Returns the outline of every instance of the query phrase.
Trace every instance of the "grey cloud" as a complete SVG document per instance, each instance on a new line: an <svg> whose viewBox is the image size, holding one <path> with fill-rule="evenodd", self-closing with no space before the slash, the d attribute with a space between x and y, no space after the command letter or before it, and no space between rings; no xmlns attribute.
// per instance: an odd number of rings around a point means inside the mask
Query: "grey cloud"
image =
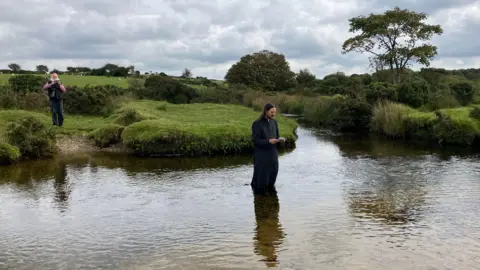
<svg viewBox="0 0 480 270"><path fill-rule="evenodd" d="M366 56L350 55L344 56L340 54L341 42L348 37L348 19L352 17L382 11L397 5L403 8L409 8L435 15L447 8L457 8L476 2L471 0L448 1L444 0L416 2L407 0L395 0L388 2L377 0L301 0L297 1L263 0L206 0L202 1L192 0L43 0L40 5L36 0L15 1L11 0L1 0L0 5L0 64L17 61L24 67L35 67L34 59L50 59L60 68L57 63L88 63L113 62L131 63L145 71L156 70L179 74L184 67L201 70L198 76L213 75L221 79L231 63L238 61L241 56L263 49L270 49L284 54L291 61L307 61L311 59L323 61L321 65L311 66L311 70L318 73L318 77L323 77L329 70L369 70ZM462 20L463 31L447 29L441 37L435 38L434 43L439 46L439 59L446 57L464 58L478 55L476 49L480 42L474 38L475 21L469 18L457 17L452 19Z"/></svg>

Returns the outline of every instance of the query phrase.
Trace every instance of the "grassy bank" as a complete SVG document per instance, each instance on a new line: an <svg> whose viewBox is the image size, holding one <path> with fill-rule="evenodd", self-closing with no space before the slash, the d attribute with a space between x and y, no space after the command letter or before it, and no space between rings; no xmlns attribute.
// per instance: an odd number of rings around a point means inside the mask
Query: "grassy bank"
<svg viewBox="0 0 480 270"><path fill-rule="evenodd" d="M411 108L402 104L391 102L383 102L377 104L374 108L371 120L371 125L373 131L391 138L398 138L419 141L434 142L442 145L477 146L480 142L480 107L473 105L466 107L443 109L432 112L423 112Z"/></svg>
<svg viewBox="0 0 480 270"><path fill-rule="evenodd" d="M31 144L27 146L19 144L19 148L26 147L30 149L35 141L34 134L35 130L48 130L53 129L56 136L80 136L88 138L99 147L104 148L116 144L121 144L129 151L139 155L197 155L234 154L252 150L251 131L251 123L258 117L259 112L240 105L202 104L181 104L177 105L160 101L139 100L125 102L108 117L71 115L65 115L65 126L61 128L52 128L50 115L46 113L22 110L0 110L0 129L3 131L0 136L3 142L9 142L7 134L11 128L8 123L18 119L36 119L41 127L32 127L38 124L31 122L18 129L27 135L21 140ZM295 147L295 130L297 126L296 121L279 115L278 119L281 135L287 138L288 142L284 147L289 148ZM23 153L31 154L30 150Z"/></svg>

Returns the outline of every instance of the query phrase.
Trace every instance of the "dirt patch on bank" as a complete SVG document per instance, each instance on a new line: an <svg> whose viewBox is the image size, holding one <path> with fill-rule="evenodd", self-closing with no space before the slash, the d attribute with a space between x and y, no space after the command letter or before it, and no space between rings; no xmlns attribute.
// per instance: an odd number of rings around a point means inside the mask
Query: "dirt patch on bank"
<svg viewBox="0 0 480 270"><path fill-rule="evenodd" d="M128 150L124 146L120 144L111 146L106 148L100 148L95 146L94 142L82 136L62 136L57 137L57 141L56 145L58 146L59 154L64 154L94 152L108 152L123 153L128 154Z"/></svg>

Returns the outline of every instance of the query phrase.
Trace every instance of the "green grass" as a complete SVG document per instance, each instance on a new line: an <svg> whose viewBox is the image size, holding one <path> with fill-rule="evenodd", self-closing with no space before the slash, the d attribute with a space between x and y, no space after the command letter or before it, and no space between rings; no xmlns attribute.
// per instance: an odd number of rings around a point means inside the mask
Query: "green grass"
<svg viewBox="0 0 480 270"><path fill-rule="evenodd" d="M234 152L243 151L251 147L251 124L258 117L259 113L247 107L236 105L206 104L191 104L177 105L158 101L141 100L127 102L109 117L100 117L73 115L65 115L64 127L56 129L58 135L77 135L84 136L93 135L96 131L103 136L105 127L114 124L122 123L125 127L122 137L123 143L132 150L146 154L206 154L216 152ZM50 114L21 110L0 110L0 130L5 131L9 121L32 115L47 125L52 125ZM296 137L294 132L297 124L294 120L283 116L277 116L281 136L286 137L292 144L287 146L293 146ZM130 117L133 110L135 112L134 116ZM125 121L125 115L130 118ZM5 136L0 133L0 138ZM107 141L108 138L101 138Z"/></svg>
<svg viewBox="0 0 480 270"><path fill-rule="evenodd" d="M134 110L146 120L134 123L126 127L122 135L124 143L132 150L146 155L177 154L183 154L200 155L221 152L227 153L234 152L241 152L251 148L251 124L260 114L249 108L237 105L201 104L176 105L153 101L135 101L127 104L121 110ZM294 142L296 138L294 132L297 125L295 121L280 115L278 119L280 132L289 142Z"/></svg>
<svg viewBox="0 0 480 270"><path fill-rule="evenodd" d="M113 77L97 76L89 76L67 75L61 75L59 76L65 86L77 86L82 87L88 84L93 85L113 85L124 88L128 88L128 79L126 78ZM8 84L8 78L12 75L8 74L0 74L0 85L4 85ZM41 74L37 76L42 76Z"/></svg>
<svg viewBox="0 0 480 270"><path fill-rule="evenodd" d="M90 76L68 75L60 75L60 78L65 86L76 86L83 87L87 85L114 85L118 87L124 88L128 88L128 82L129 78L117 77L95 76ZM11 75L9 74L0 74L0 85L4 85L8 84L8 80ZM197 89L202 89L206 87L202 86L193 84L188 84L187 80L174 77L172 78L176 79L181 80L186 84L191 87ZM216 80L211 80L220 86L226 84L222 81ZM191 81L195 81L196 79L192 77ZM139 79L143 82L144 79ZM42 76L41 74L36 76Z"/></svg>
<svg viewBox="0 0 480 270"><path fill-rule="evenodd" d="M454 145L471 146L476 140L480 139L480 120L471 116L472 106L446 109L442 109L435 112L422 112L411 108L405 105L392 102L386 102L375 107L373 111L372 122L373 131L389 136L396 137L407 137L411 139L436 142L445 145L449 144Z"/></svg>

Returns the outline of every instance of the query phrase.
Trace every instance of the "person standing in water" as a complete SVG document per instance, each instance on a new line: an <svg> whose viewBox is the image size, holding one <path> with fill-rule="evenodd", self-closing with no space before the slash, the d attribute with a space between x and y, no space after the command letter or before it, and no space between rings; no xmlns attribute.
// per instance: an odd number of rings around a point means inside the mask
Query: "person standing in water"
<svg viewBox="0 0 480 270"><path fill-rule="evenodd" d="M62 102L63 95L66 91L65 87L61 83L57 73L52 73L49 81L44 85L43 89L48 90L48 94L50 102L50 109L51 109L53 125L61 127L63 126L64 117L63 114L63 100Z"/></svg>
<svg viewBox="0 0 480 270"><path fill-rule="evenodd" d="M255 194L259 194L267 192L275 192L275 184L279 168L278 155L276 144L284 140L279 135L278 123L274 118L276 114L276 109L274 105L269 103L264 106L262 114L252 125L252 137L254 144L254 152L253 157L254 165L254 169L251 186Z"/></svg>

